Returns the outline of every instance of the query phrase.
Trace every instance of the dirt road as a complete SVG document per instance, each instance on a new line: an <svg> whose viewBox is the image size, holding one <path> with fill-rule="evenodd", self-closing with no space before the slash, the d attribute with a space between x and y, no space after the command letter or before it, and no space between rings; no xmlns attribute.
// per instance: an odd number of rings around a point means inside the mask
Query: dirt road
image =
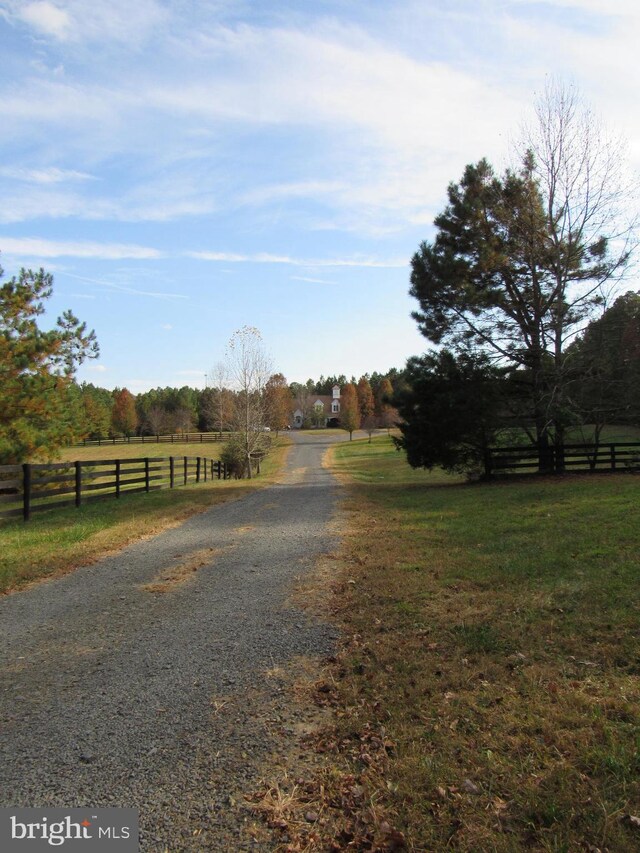
<svg viewBox="0 0 640 853"><path fill-rule="evenodd" d="M0 804L10 806L120 806L140 809L142 851L270 849L267 842L253 842L245 830L249 814L240 797L258 783L261 768L288 732L279 727L278 703L284 701L282 683L268 674L283 670L301 656L323 656L332 651L333 630L286 603L294 579L310 569L319 555L336 547L326 526L336 508L338 486L320 461L329 444L342 436L320 435L296 435L281 482L237 502L216 507L171 530L68 575L0 600Z"/></svg>

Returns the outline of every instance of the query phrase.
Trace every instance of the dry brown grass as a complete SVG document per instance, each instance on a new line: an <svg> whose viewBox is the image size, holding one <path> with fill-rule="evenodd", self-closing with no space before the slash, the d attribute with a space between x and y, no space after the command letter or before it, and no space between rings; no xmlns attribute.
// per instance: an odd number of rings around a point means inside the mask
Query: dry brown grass
<svg viewBox="0 0 640 853"><path fill-rule="evenodd" d="M640 482L631 476L519 481L496 486L469 486L405 468L402 457L376 443L339 447L337 463L348 486L347 521L337 559L328 559L307 589L298 589L294 597L324 596L317 612L333 612L345 641L317 696L332 708L333 722L308 744L328 760L319 772L305 776L315 797L321 791L322 805L313 807L323 818L304 848L295 831L287 834L292 850L524 851L628 851L640 848L640 666L638 568L640 537L636 516ZM301 831L304 801L300 802L295 825Z"/></svg>
<svg viewBox="0 0 640 853"><path fill-rule="evenodd" d="M163 569L154 580L140 586L144 591L155 593L165 593L183 584L194 576L197 571L204 567L211 567L215 558L225 549L208 547L208 548L200 549L190 554L188 558L176 564ZM178 560L183 555L177 555Z"/></svg>

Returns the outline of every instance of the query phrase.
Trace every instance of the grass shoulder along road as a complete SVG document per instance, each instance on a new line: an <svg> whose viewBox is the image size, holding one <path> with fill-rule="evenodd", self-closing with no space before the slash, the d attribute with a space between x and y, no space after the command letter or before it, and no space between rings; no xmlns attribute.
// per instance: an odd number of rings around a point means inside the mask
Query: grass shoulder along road
<svg viewBox="0 0 640 853"><path fill-rule="evenodd" d="M219 480L138 494L89 502L78 508L62 508L36 514L26 525L22 520L0 523L0 593L15 591L32 582L59 575L92 562L138 539L155 534L217 504L241 498L253 491L274 482L282 468L290 444L286 436L275 439L272 450L263 462L261 475L250 480ZM71 448L65 451L65 459L89 459L115 458L113 446L100 448ZM140 446L119 446L115 448L121 459L140 455ZM198 445L180 445L190 455L201 455ZM205 445L206 451L220 451L221 445Z"/></svg>
<svg viewBox="0 0 640 853"><path fill-rule="evenodd" d="M627 851L640 848L640 590L638 584L640 478L633 475L519 479L491 484L470 484L437 472L412 471L387 437L342 444L333 449L333 466L347 487L347 522L338 559L343 571L335 586L334 608L347 639L333 671L335 728L319 737L319 749L333 754L336 773L325 776L322 821L342 827L338 843L361 843L362 849L434 851Z"/></svg>

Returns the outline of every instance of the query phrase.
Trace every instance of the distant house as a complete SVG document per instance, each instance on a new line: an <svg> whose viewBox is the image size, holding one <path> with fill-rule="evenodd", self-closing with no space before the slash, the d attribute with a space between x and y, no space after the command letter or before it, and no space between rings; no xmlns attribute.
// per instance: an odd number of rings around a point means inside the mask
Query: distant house
<svg viewBox="0 0 640 853"><path fill-rule="evenodd" d="M318 426L328 427L339 426L341 389L339 385L334 385L332 391L332 395L319 395L309 394L306 416L313 423ZM301 428L305 419L305 414L301 408L296 408L292 414L292 424L293 428Z"/></svg>

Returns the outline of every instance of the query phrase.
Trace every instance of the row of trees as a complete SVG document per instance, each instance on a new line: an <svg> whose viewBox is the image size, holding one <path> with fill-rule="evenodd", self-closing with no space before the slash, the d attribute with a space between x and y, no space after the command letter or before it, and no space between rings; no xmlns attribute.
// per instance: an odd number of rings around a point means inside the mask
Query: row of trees
<svg viewBox="0 0 640 853"><path fill-rule="evenodd" d="M101 438L117 435L185 433L192 431L231 431L235 416L237 387L227 358L216 366L207 376L208 388L196 389L187 386L158 388L134 395L126 388L111 391L86 383L76 386L75 395L81 406L81 421L87 438ZM261 424L276 432L286 429L291 423L292 411L301 409L306 427L324 426L326 412L314 410L314 399L327 387L326 380L288 383L283 374L265 371L267 377L261 390L262 407L259 417ZM365 375L349 383L337 382L345 377L331 377L328 395L335 384L343 388L352 383L357 390L358 412L358 428L374 421L384 428L391 425L391 408L387 401L395 392L389 376L394 376L396 389L402 386L402 376L396 369L385 375L377 374ZM260 333L253 328L252 333L258 342Z"/></svg>
<svg viewBox="0 0 640 853"><path fill-rule="evenodd" d="M310 428L324 426L327 418L331 418L332 413L327 413L324 408L315 406L318 396L330 396L332 388L337 384L341 389L340 410L333 419L352 434L354 430L360 429L389 428L394 425L398 415L390 402L395 390L389 375L394 376L396 389L400 389L404 380L397 370L383 376L379 374L361 376L357 381L353 377L351 382L339 383L345 377L330 377L329 391L323 392L328 386L322 382L315 384L310 380L305 384L294 383L289 387L293 398L293 408L302 413L303 427Z"/></svg>
<svg viewBox="0 0 640 853"><path fill-rule="evenodd" d="M82 438L104 438L116 435L175 433L194 431L232 431L238 436L234 451L239 468L251 475L250 458L261 455L267 447L267 428L276 432L289 426L294 408L301 407L310 426L318 414L311 402L312 392L337 383L343 376L289 385L282 373L274 373L257 329L246 327L236 332L229 342L224 360L210 373L207 389L161 387L134 396L126 387L109 390L87 383L77 384L75 377L79 364L100 354L94 334L70 312L63 313L53 330L43 331L37 323L52 292L52 276L42 271L24 270L0 287L0 384L3 398L0 410L0 464L20 463L29 459L54 457L59 449ZM344 387L354 389L354 406L347 405L345 416L352 429L377 423L390 426L391 418L387 398L394 392L388 378L373 374Z"/></svg>
<svg viewBox="0 0 640 853"><path fill-rule="evenodd" d="M612 297L636 246L636 221L633 211L633 187L622 174L622 143L607 136L575 90L552 81L537 104L535 125L526 131L515 151L518 165L499 176L485 159L467 167L460 182L449 185L447 207L435 220L436 236L432 242L423 242L412 260L411 291L420 306L413 314L423 335L442 350L409 360L406 377L410 386L395 399L403 421L400 443L412 465L469 470L502 430L526 433L537 446L541 470L562 466L562 450L568 428L591 422L600 427L606 419L637 418L637 294L630 293L614 302ZM600 313L601 320L587 324Z"/></svg>

